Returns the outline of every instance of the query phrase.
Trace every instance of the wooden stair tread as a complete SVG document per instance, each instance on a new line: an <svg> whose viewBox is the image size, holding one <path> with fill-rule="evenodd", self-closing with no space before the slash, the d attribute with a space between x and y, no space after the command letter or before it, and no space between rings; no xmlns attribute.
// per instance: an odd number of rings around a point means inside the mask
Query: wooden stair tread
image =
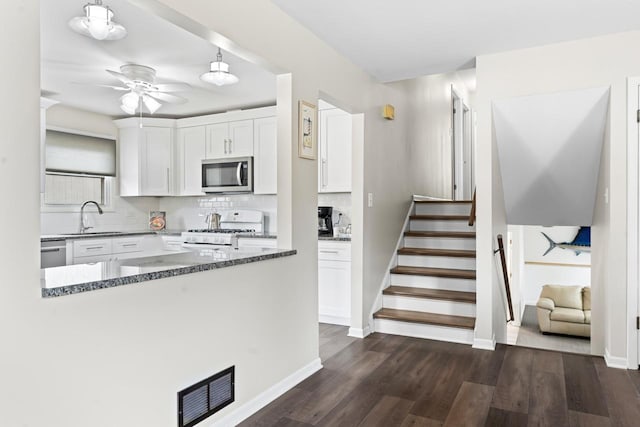
<svg viewBox="0 0 640 427"><path fill-rule="evenodd" d="M452 221L469 221L469 215L453 215L439 214L437 215L411 215L410 218L412 220L431 220Z"/></svg>
<svg viewBox="0 0 640 427"><path fill-rule="evenodd" d="M476 250L462 250L440 249L423 248L403 247L398 250L398 255L409 255L432 256L454 257L469 258L476 258Z"/></svg>
<svg viewBox="0 0 640 427"><path fill-rule="evenodd" d="M428 324L453 327L469 329L474 329L475 325L475 318L469 317L448 315L395 309L383 308L374 314L374 318L400 321L414 323Z"/></svg>
<svg viewBox="0 0 640 427"><path fill-rule="evenodd" d="M468 292L445 290L435 289L419 288L407 286L399 286L393 285L383 290L383 295L401 296L430 299L434 299L476 304L476 296L475 292Z"/></svg>
<svg viewBox="0 0 640 427"><path fill-rule="evenodd" d="M389 271L393 274L401 274L423 276L430 276L465 279L476 279L476 270L470 270L450 269L442 268L416 267L412 266L398 266Z"/></svg>
<svg viewBox="0 0 640 427"><path fill-rule="evenodd" d="M407 231L404 235L408 237L422 237L445 238L470 238L475 239L476 235L474 231L467 232L453 231Z"/></svg>
<svg viewBox="0 0 640 427"><path fill-rule="evenodd" d="M470 200L418 200L414 202L417 204L470 204L473 202Z"/></svg>

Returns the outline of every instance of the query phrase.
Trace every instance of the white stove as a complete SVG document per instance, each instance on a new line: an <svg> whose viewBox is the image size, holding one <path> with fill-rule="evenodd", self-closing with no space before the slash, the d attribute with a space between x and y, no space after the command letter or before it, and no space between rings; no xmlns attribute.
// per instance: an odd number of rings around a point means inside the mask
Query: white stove
<svg viewBox="0 0 640 427"><path fill-rule="evenodd" d="M185 247L193 247L203 245L229 247L237 247L237 240L239 235L251 233L262 233L264 229L264 216L261 211L251 210L221 210L217 212L221 215L220 228L211 230L207 229L193 229L181 234Z"/></svg>

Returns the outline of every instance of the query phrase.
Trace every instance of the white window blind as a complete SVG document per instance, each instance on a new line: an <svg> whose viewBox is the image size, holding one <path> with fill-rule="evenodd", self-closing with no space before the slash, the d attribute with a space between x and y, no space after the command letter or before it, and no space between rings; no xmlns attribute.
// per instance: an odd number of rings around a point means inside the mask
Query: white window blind
<svg viewBox="0 0 640 427"><path fill-rule="evenodd" d="M97 202L101 205L105 205L105 180L109 178L97 176L72 175L47 173L45 186L44 201L45 205L79 205L88 200L93 200Z"/></svg>
<svg viewBox="0 0 640 427"><path fill-rule="evenodd" d="M45 143L46 167L47 172L57 172L106 176L116 176L116 144L115 140L87 136L51 130L47 130Z"/></svg>

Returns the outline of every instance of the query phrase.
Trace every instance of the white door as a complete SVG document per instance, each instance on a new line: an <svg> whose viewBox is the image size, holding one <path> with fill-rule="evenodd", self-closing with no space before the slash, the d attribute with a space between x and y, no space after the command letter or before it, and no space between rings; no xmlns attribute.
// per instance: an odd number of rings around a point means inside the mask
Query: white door
<svg viewBox="0 0 640 427"><path fill-rule="evenodd" d="M244 157L253 155L253 144L254 142L253 137L254 135L253 120L246 120L242 121L229 122L229 133L227 147L227 153L228 157Z"/></svg>
<svg viewBox="0 0 640 427"><path fill-rule="evenodd" d="M460 97L452 90L452 188L453 200L460 200L464 199L464 184L463 180L464 164L464 157L463 142L464 134L463 115L464 105Z"/></svg>
<svg viewBox="0 0 640 427"><path fill-rule="evenodd" d="M462 192L463 199L467 200L471 200L473 191L472 180L472 175L473 171L472 164L473 159L472 152L472 112L467 106L463 104L463 139L462 143L463 159L462 184L463 187Z"/></svg>
<svg viewBox="0 0 640 427"><path fill-rule="evenodd" d="M214 159L227 157L231 157L228 153L229 123L220 123L218 124L210 125L206 126L206 130L207 134L206 139L206 159Z"/></svg>
<svg viewBox="0 0 640 427"><path fill-rule="evenodd" d="M321 161L319 162L320 172L320 192L351 192L351 174L352 120L351 115L343 110L337 109L325 110L320 112L320 153Z"/></svg>
<svg viewBox="0 0 640 427"><path fill-rule="evenodd" d="M162 128L146 127L143 131L143 166L142 170L141 195L154 196L163 196L170 195L171 191L172 135L172 129L168 128Z"/></svg>
<svg viewBox="0 0 640 427"><path fill-rule="evenodd" d="M178 130L178 153L179 157L178 164L178 173L179 195L203 195L202 188L201 169L201 162L205 158L206 134L206 126L198 126L196 127L182 128Z"/></svg>

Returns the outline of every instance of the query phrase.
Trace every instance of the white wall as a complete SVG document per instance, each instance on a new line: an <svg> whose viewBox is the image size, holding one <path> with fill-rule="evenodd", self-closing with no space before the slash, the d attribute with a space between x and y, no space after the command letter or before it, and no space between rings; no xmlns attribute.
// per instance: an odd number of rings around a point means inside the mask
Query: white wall
<svg viewBox="0 0 640 427"><path fill-rule="evenodd" d="M456 72L426 76L402 82L408 94L409 102L408 106L410 119L408 131L410 140L411 154L414 160L413 172L418 191L417 194L439 198L452 198L452 138L451 134L452 124L452 86L458 95L462 97L467 106L472 107L470 93L464 82L463 78Z"/></svg>
<svg viewBox="0 0 640 427"><path fill-rule="evenodd" d="M125 198L119 197L119 183L117 177L113 181L113 191L112 206L101 215L95 214L95 208L87 208L87 224L94 227L93 231L120 231L143 230L148 229L149 211L158 210L158 198ZM111 117L65 106L61 104L57 104L47 110L46 125L64 129L70 132L77 131L102 135L117 139L117 129L113 124ZM53 234L78 232L80 220L78 206L66 212L59 212L49 211L45 208L40 214L41 234Z"/></svg>
<svg viewBox="0 0 640 427"><path fill-rule="evenodd" d="M4 232L4 239L12 244L0 246L0 322L4 349L0 353L0 408L4 424L53 427L174 426L176 418L176 392L195 381L236 363L236 401L210 420L218 420L300 368L314 362L318 356L317 307L317 162L297 158L295 139L297 132L297 100L317 100L320 90L333 95L365 116L364 136L354 149L356 188L352 209L354 218L362 218L352 243L360 249L353 266L362 279L362 299L371 307L374 296L369 294L368 286L377 287L394 246L413 190L399 170L407 170L409 156L403 133L403 118L391 123L380 118L380 106L391 101L403 109L403 92L377 83L267 1L164 0L190 18L233 39L232 49L241 47L291 75L278 77L278 237L298 250L297 256L111 289L46 300L39 296L39 56L39 1L27 0L4 5L3 35L0 39L4 67L0 67L0 79L12 82L4 88L5 102L0 103L3 137L0 147L0 199L5 205L0 211L2 224L12 224ZM375 207L363 211L363 189L377 195ZM158 6L154 0L134 0L137 5ZM184 19L182 24L193 27L195 22Z"/></svg>
<svg viewBox="0 0 640 427"><path fill-rule="evenodd" d="M497 231L505 225L501 178L491 179L499 169L497 161L492 161L491 102L496 99L597 87L611 87L609 124L605 132L605 142L599 178L592 237L592 243L598 252L593 253L594 261L592 267L593 307L593 322L605 325L602 330L592 328L592 354L603 354L606 350L611 356L626 359L626 311L616 307L626 307L626 153L626 77L640 75L640 57L631 54L640 41L640 32L624 33L490 55L482 55L477 58L477 84L478 132L477 147L478 207L478 295L488 292L491 275L483 265L483 260ZM609 188L609 203L605 206L604 193ZM479 311L479 316L491 316L484 308Z"/></svg>

